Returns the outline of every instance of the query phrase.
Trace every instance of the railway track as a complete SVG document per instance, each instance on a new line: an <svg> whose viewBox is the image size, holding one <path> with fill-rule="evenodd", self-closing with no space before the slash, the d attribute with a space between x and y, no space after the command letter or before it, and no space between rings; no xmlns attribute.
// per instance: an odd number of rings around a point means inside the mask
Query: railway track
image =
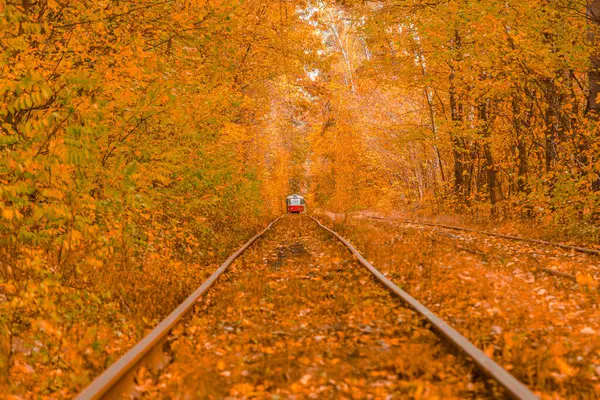
<svg viewBox="0 0 600 400"><path fill-rule="evenodd" d="M455 232L442 228L400 223L385 223L365 218L355 218L349 222L335 225L335 229L353 242L362 254L403 288L460 331L479 347L498 360L516 376L523 377L533 390L550 398L579 398L594 399L598 397L600 371L598 335L600 331L598 302L600 298L598 287L600 272L596 256L552 247L488 237L472 233ZM562 347L561 343L569 343L569 347Z"/></svg>
<svg viewBox="0 0 600 400"><path fill-rule="evenodd" d="M320 397L330 397L354 383L354 390L391 392L406 395L412 390L450 396L465 395L486 396L487 386L475 377L474 366L464 361L469 358L493 383L489 397L494 395L493 387L499 386L506 394L519 399L537 399L531 391L451 327L378 271L345 239L316 220L303 216L287 216L276 220L237 251L199 288L140 342L96 379L76 398L83 399L113 398L139 394L144 371L167 371L158 374L157 385L148 384L141 394L150 397L165 395L164 391L183 391L185 383L196 382L195 395L209 393L216 398L226 395L265 394L265 390L286 395L313 384ZM454 361L441 365L437 362L445 353ZM209 290L221 275L230 268L222 283ZM452 358L452 351L465 355L462 362ZM246 347L252 350L250 359L240 355ZM437 336L428 335L428 327L437 332ZM367 277L365 267L378 282ZM214 384L227 391L213 391ZM284 382L277 382L274 376L284 377ZM238 384L232 384L233 379L243 380ZM264 236L255 246L250 246Z"/></svg>
<svg viewBox="0 0 600 400"><path fill-rule="evenodd" d="M556 247L581 253L600 256L600 250L578 246L570 245L542 240L522 237L518 236L502 234L491 232L449 225L403 219L387 218L378 217L374 216L370 216L369 218L378 220L394 222L395 221L403 223L448 229L451 230L474 233L488 236L516 241L526 242Z"/></svg>
<svg viewBox="0 0 600 400"><path fill-rule="evenodd" d="M450 225L396 218L387 218L372 216L367 217L382 222L397 222L411 226L420 226L435 229L448 230L486 236L499 239L505 239L510 241L530 243L531 244L558 248L591 256L596 256L600 255L600 250L596 249L553 242L510 235L507 235ZM539 266L536 271L549 275L576 283L579 282L576 275L562 271ZM481 255L483 254L474 249L464 248L457 248L457 249ZM461 237L448 234L446 235L450 237L460 238Z"/></svg>

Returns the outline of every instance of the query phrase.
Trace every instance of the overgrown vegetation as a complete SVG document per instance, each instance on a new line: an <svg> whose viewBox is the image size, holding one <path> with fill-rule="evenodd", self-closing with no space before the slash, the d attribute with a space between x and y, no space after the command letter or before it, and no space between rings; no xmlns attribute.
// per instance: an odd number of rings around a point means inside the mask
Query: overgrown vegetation
<svg viewBox="0 0 600 400"><path fill-rule="evenodd" d="M122 2L118 1L0 1L0 382L11 390L36 396L59 392L61 397L81 388L157 320L181 301L221 259L273 215L281 212L282 196L287 192L287 149L283 147L285 123L266 132L262 129L278 118L269 93L286 88L283 72L293 75L303 71L293 55L301 53L294 41L282 50L279 36L301 35L305 26L282 10L273 10L267 2Z"/></svg>
<svg viewBox="0 0 600 400"><path fill-rule="evenodd" d="M273 216L282 212L284 197L293 192L306 193L309 206L347 214L357 210L400 213L476 215L487 221L524 219L561 237L578 235L597 242L600 200L598 116L598 21L600 2L567 0L439 1L314 1L170 0L154 2L67 0L0 0L0 383L7 393L65 397L80 389L188 294L226 255Z"/></svg>
<svg viewBox="0 0 600 400"><path fill-rule="evenodd" d="M543 399L566 398L594 399L600 387L597 379L600 375L598 333L600 329L598 302L600 298L598 257L571 252L556 248L494 238L469 232L461 232L396 222L379 221L367 218L348 218L342 223L320 214L319 218L351 241L363 255L383 273L455 328ZM546 273L543 268L569 274L578 278L574 281Z"/></svg>
<svg viewBox="0 0 600 400"><path fill-rule="evenodd" d="M323 106L323 116L315 126L319 168L315 172L315 199L326 208L345 211L355 208L371 209L375 207L432 214L447 213L472 213L476 210L485 217L532 219L554 229L568 229L573 233L597 223L600 197L597 83L598 53L598 1L497 1L475 2L449 0L425 4L420 1L345 2L338 6L331 5L323 11L321 28L330 36L329 49L339 54L339 65L334 65L331 92Z"/></svg>

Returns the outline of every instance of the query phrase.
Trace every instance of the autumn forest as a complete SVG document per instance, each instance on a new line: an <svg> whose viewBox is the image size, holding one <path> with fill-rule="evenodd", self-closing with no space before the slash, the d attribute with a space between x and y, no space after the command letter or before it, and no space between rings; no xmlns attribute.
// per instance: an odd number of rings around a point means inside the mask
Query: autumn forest
<svg viewBox="0 0 600 400"><path fill-rule="evenodd" d="M344 247L308 218L313 216L345 237L384 275L435 312L541 398L597 398L600 388L600 251L600 0L370 0L0 0L0 391L12 400L73 398L169 314L245 242L286 211L286 197L297 192L306 198L306 214L286 215L243 255L197 305L191 317L170 332L170 364L160 371L136 371L137 395L150 398L503 398L506 393L445 344L416 315L381 287ZM489 232L584 247L588 252L482 235ZM465 227L473 231L452 230L419 222Z"/></svg>

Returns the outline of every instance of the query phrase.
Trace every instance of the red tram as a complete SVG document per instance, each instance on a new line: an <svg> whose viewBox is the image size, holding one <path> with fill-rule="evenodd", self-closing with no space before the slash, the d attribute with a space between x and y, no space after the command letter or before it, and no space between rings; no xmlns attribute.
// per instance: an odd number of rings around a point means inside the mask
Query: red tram
<svg viewBox="0 0 600 400"><path fill-rule="evenodd" d="M286 202L287 212L290 213L300 213L305 211L305 201L303 197L299 195L295 194L291 195L286 198Z"/></svg>

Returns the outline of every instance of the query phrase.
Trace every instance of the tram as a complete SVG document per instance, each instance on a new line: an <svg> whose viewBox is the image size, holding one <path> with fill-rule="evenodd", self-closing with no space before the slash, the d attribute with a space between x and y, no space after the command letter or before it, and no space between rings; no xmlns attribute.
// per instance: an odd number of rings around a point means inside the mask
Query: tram
<svg viewBox="0 0 600 400"><path fill-rule="evenodd" d="M300 213L305 211L306 206L304 198L301 196L296 194L292 194L294 195L291 195L286 198L286 202L287 212L290 213Z"/></svg>

